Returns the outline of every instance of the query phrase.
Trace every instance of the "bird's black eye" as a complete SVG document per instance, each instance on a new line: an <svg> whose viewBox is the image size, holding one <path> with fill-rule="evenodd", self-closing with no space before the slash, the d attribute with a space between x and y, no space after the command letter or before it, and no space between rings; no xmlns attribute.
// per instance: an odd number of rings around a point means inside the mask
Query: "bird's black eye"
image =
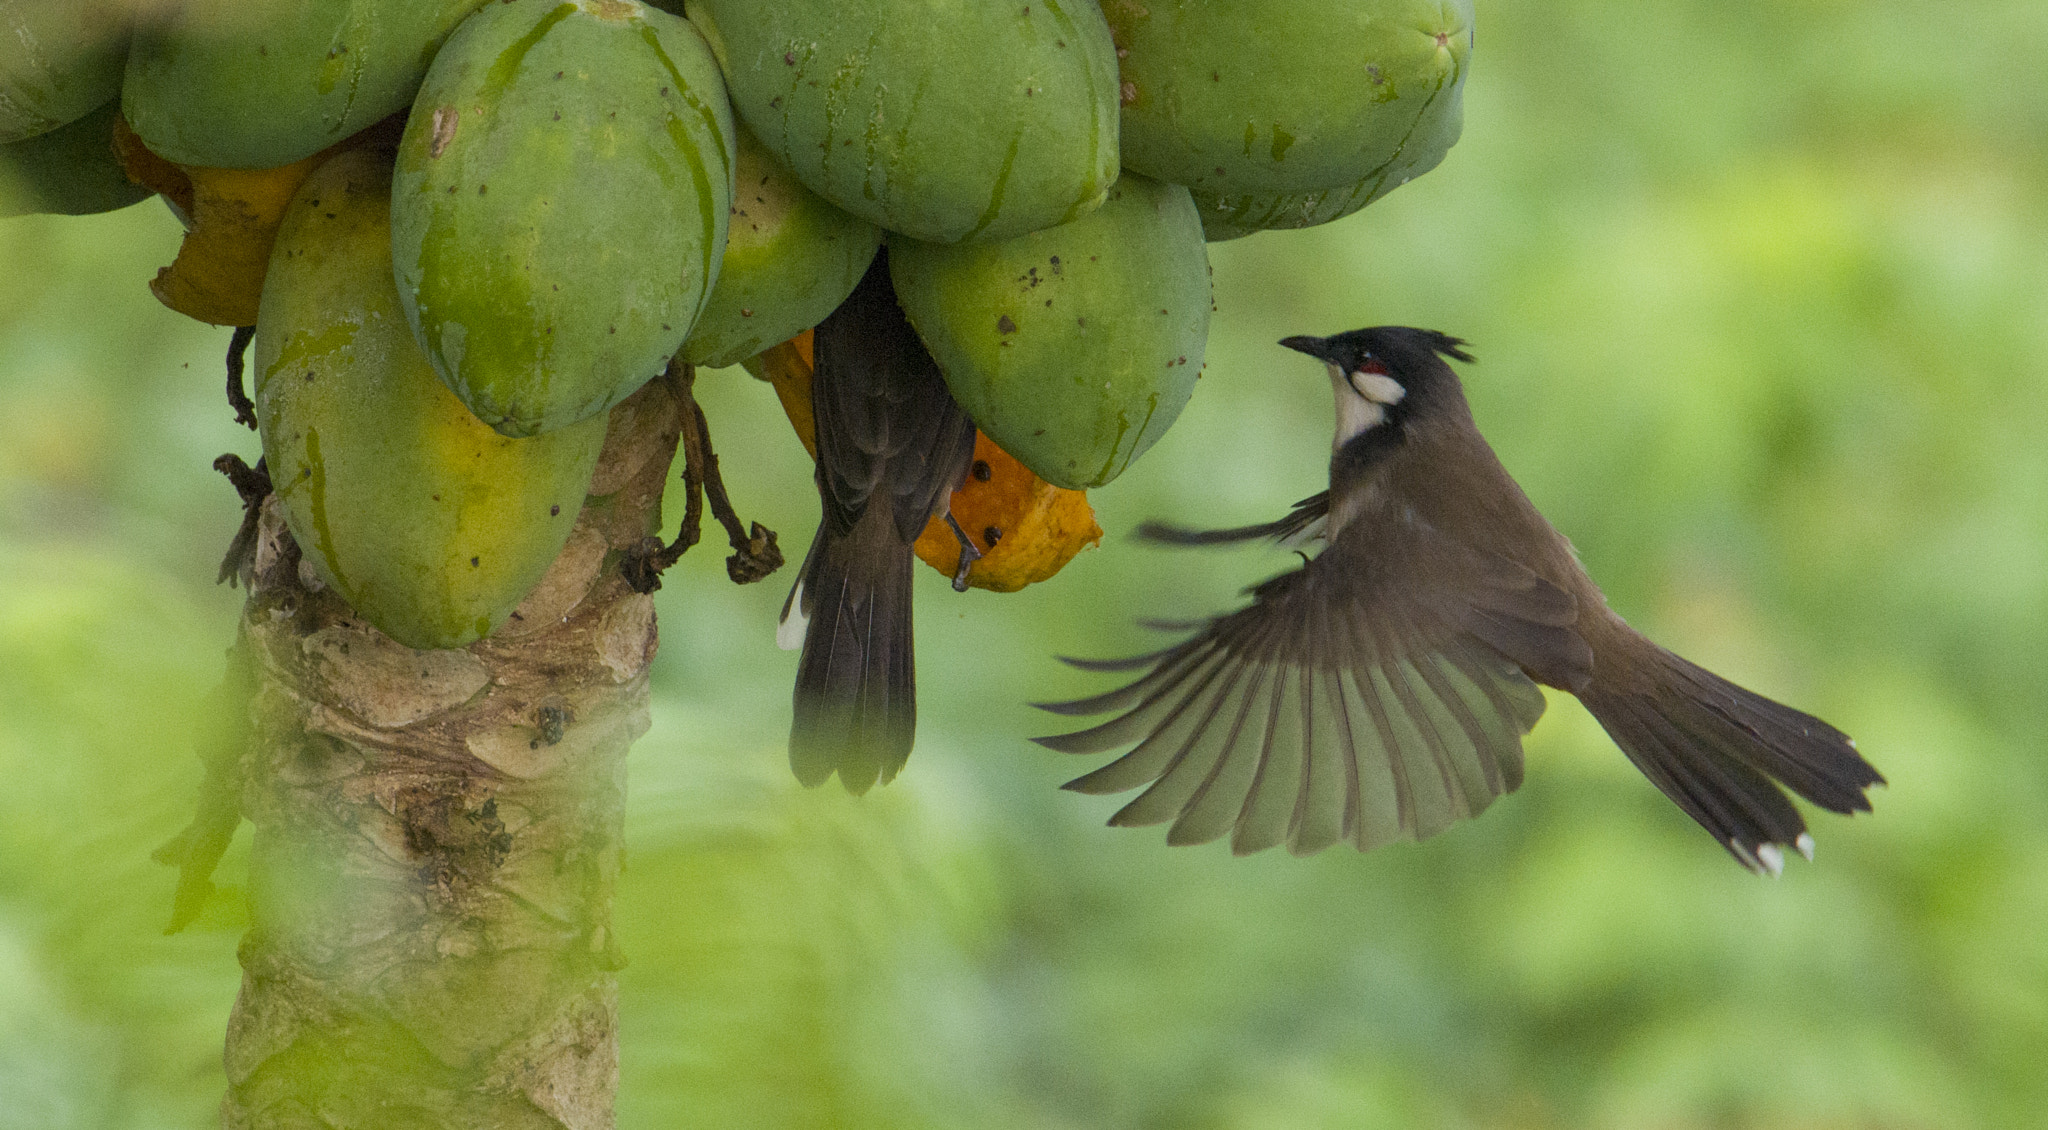
<svg viewBox="0 0 2048 1130"><path fill-rule="evenodd" d="M1362 358L1356 369L1357 372L1381 375L1390 375L1389 370L1385 364L1374 355L1367 353Z"/></svg>

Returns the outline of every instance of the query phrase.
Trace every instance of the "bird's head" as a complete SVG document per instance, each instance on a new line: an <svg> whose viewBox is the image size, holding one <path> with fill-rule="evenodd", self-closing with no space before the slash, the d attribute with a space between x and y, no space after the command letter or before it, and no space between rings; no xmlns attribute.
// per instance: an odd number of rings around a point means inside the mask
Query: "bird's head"
<svg viewBox="0 0 2048 1130"><path fill-rule="evenodd" d="M1388 423L1399 423L1406 416L1447 394L1457 394L1457 378L1439 355L1469 362L1474 359L1462 349L1463 340L1434 331L1394 326L1364 328L1326 337L1294 336L1278 343L1323 361L1328 368L1337 400L1338 426L1334 444L1340 447L1353 436Z"/></svg>

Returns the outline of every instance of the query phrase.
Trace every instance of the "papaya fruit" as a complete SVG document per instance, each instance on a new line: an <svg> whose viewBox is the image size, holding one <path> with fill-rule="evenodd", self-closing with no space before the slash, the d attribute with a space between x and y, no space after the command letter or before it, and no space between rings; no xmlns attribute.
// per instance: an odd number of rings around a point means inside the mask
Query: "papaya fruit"
<svg viewBox="0 0 2048 1130"><path fill-rule="evenodd" d="M1002 238L1063 223L1095 207L1119 172L1116 62L1106 23L1091 0L1039 0L1029 3L928 3L918 0L692 0L687 9L716 52L740 116L773 154L810 188L841 208L893 231L936 242Z"/></svg>
<svg viewBox="0 0 2048 1130"><path fill-rule="evenodd" d="M129 28L126 6L118 0L0 0L0 144L18 142L72 123L99 108L119 92Z"/></svg>
<svg viewBox="0 0 2048 1130"><path fill-rule="evenodd" d="M435 58L400 143L394 186L393 251L405 315L441 378L479 418L509 436L542 434L600 414L659 373L683 344L713 289L725 245L732 197L734 136L729 104L711 52L687 21L631 0L514 0L489 5L457 29Z"/></svg>
<svg viewBox="0 0 2048 1130"><path fill-rule="evenodd" d="M1442 150L1425 149L1398 158L1380 167L1373 176L1356 184L1298 193L1211 194L1191 191L1208 242L1221 242L1263 230L1285 230L1316 226L1345 218L1433 168L1445 155Z"/></svg>
<svg viewBox="0 0 2048 1130"><path fill-rule="evenodd" d="M225 168L272 168L304 159L406 107L417 90L438 43L483 0L184 0L138 27L128 58L122 95L125 118L152 151L178 164Z"/></svg>
<svg viewBox="0 0 2048 1130"><path fill-rule="evenodd" d="M716 285L681 352L690 363L713 368L736 364L819 323L848 296L864 274L881 242L881 229L818 198L770 157L743 125L737 129L736 177L726 243Z"/></svg>
<svg viewBox="0 0 2048 1130"><path fill-rule="evenodd" d="M967 533L980 556L972 562L965 579L968 586L998 592L1013 592L1056 575L1079 551L1098 545L1103 534L1083 491L1056 487L1040 478L983 434L977 433L969 477L949 497L949 512ZM912 547L918 557L942 575L952 577L958 565L960 546L950 526L941 517L930 520Z"/></svg>
<svg viewBox="0 0 2048 1130"><path fill-rule="evenodd" d="M1103 11L1115 35L1123 81L1122 156L1125 166L1204 194L1299 193L1359 184L1396 165L1431 167L1457 139L1462 123L1461 94L1473 41L1471 0L1242 0L1228 4L1197 0L1104 0Z"/></svg>
<svg viewBox="0 0 2048 1130"><path fill-rule="evenodd" d="M571 534L606 432L603 416L537 438L508 439L482 424L439 382L405 322L391 274L388 154L355 149L329 159L299 187L279 233L263 287L255 350L255 402L264 451L277 496L306 561L369 622L405 646L424 649L463 647L495 629L538 582Z"/></svg>
<svg viewBox="0 0 2048 1130"><path fill-rule="evenodd" d="M969 476L950 494L947 512L966 531L980 555L972 564L965 578L968 586L1009 593L1053 576L1080 551L1098 544L1103 533L1083 491L1055 487L1041 478L978 431ZM748 368L774 388L798 438L814 459L816 454L815 425L810 392L813 375L812 334L809 330L748 360ZM930 519L912 547L919 558L946 577L953 577L959 561L960 545L944 515Z"/></svg>
<svg viewBox="0 0 2048 1130"><path fill-rule="evenodd" d="M1186 188L1125 173L1100 208L1067 224L1000 242L946 245L889 236L890 264L900 304L943 371L952 394L984 433L1046 481L1074 490L1107 484L1163 435L1190 397L1202 363L1211 303L1206 253L1199 220Z"/></svg>
<svg viewBox="0 0 2048 1130"><path fill-rule="evenodd" d="M0 217L32 213L82 215L115 210L141 201L154 193L127 177L113 147L114 122L118 116L118 99L110 98L101 108L61 127L33 137L0 146Z"/></svg>

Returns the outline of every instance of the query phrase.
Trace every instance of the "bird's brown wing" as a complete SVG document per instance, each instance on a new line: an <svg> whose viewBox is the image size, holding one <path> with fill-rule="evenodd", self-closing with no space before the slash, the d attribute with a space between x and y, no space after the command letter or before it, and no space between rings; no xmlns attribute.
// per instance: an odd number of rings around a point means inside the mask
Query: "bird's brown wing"
<svg viewBox="0 0 2048 1130"><path fill-rule="evenodd" d="M848 534L878 492L889 506L902 543L912 544L949 493L964 477L972 457L975 427L951 396L941 371L896 303L884 253L877 256L860 286L816 329L813 407L817 423L818 473L826 519L836 533Z"/></svg>
<svg viewBox="0 0 2048 1130"><path fill-rule="evenodd" d="M943 376L896 303L884 255L878 255L854 293L817 328L812 394L817 430L821 525L785 608L781 639L802 631L790 742L791 766L804 785L818 785L836 771L854 794L892 778L910 754L916 729L912 617L912 544L969 470L976 429L947 391Z"/></svg>
<svg viewBox="0 0 2048 1130"><path fill-rule="evenodd" d="M1221 617L1176 647L1131 660L1079 664L1097 670L1146 670L1135 682L1100 696L1046 707L1061 714L1117 714L1092 729L1038 740L1056 751L1096 754L1135 742L1129 753L1066 786L1095 795L1149 786L1110 820L1118 826L1172 822L1169 843L1200 843L1231 834L1233 850L1246 854L1282 843L1301 855L1343 840L1363 850L1398 839L1422 839L1482 810L1522 780L1520 739L1541 715L1545 702L1525 668L1553 675L1565 686L1590 668L1591 653L1571 628L1578 606L1574 596L1511 562L1448 542L1422 525L1383 532L1369 553L1347 539L1299 569L1257 586L1251 606Z"/></svg>

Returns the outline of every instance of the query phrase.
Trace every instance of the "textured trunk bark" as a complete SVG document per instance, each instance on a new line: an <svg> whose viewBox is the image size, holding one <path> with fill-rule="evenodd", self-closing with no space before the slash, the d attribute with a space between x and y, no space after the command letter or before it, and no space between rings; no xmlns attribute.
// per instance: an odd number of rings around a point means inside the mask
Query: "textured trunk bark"
<svg viewBox="0 0 2048 1130"><path fill-rule="evenodd" d="M239 950L245 978L227 1030L224 1127L595 1128L611 1126L617 1068L615 971L623 964L611 934L611 898L620 865L625 753L648 725L648 668L657 644L652 600L624 583L620 555L653 532L684 409L678 381L660 378L618 408L577 530L545 579L501 630L465 650L407 650L365 623L305 570L273 498L261 514L234 664L249 687L251 733L238 758L209 776L255 826L250 888L252 925ZM190 886L208 807L181 849Z"/></svg>

